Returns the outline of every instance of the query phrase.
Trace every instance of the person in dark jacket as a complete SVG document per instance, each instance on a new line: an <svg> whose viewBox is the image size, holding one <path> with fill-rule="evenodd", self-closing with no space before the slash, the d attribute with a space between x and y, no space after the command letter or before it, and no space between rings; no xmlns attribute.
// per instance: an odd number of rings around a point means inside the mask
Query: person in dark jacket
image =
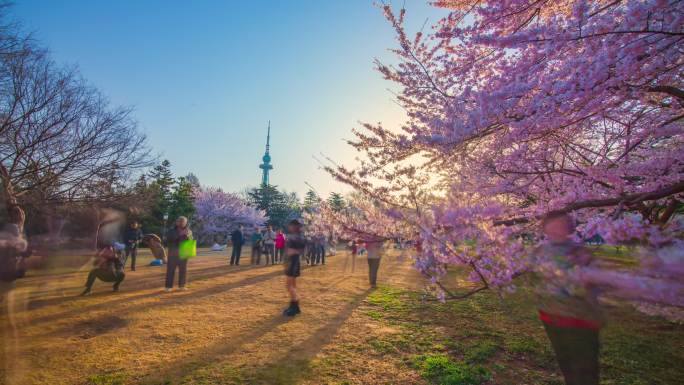
<svg viewBox="0 0 684 385"><path fill-rule="evenodd" d="M85 296L91 294L92 287L96 280L99 279L104 282L114 283L113 286L113 291L117 292L121 283L124 279L125 275L123 267L123 263L112 244L108 244L100 246L95 261L95 267L90 271L85 285L85 289L81 294L81 296Z"/></svg>
<svg viewBox="0 0 684 385"><path fill-rule="evenodd" d="M137 252L138 246L143 237L143 234L137 221L133 221L130 225L126 230L124 234L125 254L125 258L123 262L125 268L126 263L130 255L131 258L131 270L134 271L136 270L136 262Z"/></svg>
<svg viewBox="0 0 684 385"><path fill-rule="evenodd" d="M231 234L232 252L230 261L230 265L240 265L240 260L241 252L244 241L243 227L241 226Z"/></svg>
<svg viewBox="0 0 684 385"><path fill-rule="evenodd" d="M180 258L179 253L180 243L184 241L193 239L192 236L192 232L188 225L188 219L181 215L176 221L175 227L169 230L166 237L167 241L168 255L168 260L166 276L165 289L167 292L172 290L176 267L179 271L179 277L178 282L179 290L185 290L186 286L187 266L188 260Z"/></svg>
<svg viewBox="0 0 684 385"><path fill-rule="evenodd" d="M306 245L306 241L301 232L302 224L296 219L289 222L288 227L288 234L286 242L285 264L286 286L288 292L290 296L290 306L284 310L283 315L290 317L295 316L301 312L299 305L299 299L296 287L296 278L300 276L301 272L301 258L305 251Z"/></svg>

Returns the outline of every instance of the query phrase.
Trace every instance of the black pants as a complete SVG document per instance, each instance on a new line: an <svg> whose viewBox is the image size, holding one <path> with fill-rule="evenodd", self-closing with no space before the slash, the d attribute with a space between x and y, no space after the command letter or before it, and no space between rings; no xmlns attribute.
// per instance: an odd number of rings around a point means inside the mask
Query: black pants
<svg viewBox="0 0 684 385"><path fill-rule="evenodd" d="M578 328L558 327L544 323L545 328L555 353L557 361L565 379L566 385L599 385L599 331L590 329Z"/></svg>
<svg viewBox="0 0 684 385"><path fill-rule="evenodd" d="M230 263L230 265L238 265L240 264L240 260L242 245L233 245Z"/></svg>
<svg viewBox="0 0 684 385"><path fill-rule="evenodd" d="M278 262L282 263L285 249L283 248L276 248L275 251L275 261Z"/></svg>
<svg viewBox="0 0 684 385"><path fill-rule="evenodd" d="M128 259L130 255L131 258L131 270L135 271L136 267L137 247L126 247L125 251L124 268Z"/></svg>
<svg viewBox="0 0 684 385"><path fill-rule="evenodd" d="M368 258L369 274L369 281L372 286L375 286L377 282L377 275L379 268L380 262L380 258Z"/></svg>
<svg viewBox="0 0 684 385"><path fill-rule="evenodd" d="M89 272L87 280L85 285L88 291L91 290L94 283L97 278L104 282L113 282L115 289L119 287L120 283L124 280L126 274L122 271L116 271L109 269L98 268L94 268Z"/></svg>
<svg viewBox="0 0 684 385"><path fill-rule="evenodd" d="M184 287L186 283L187 269L187 265L188 261L181 259L177 256L169 256L167 266L165 288L172 288L175 274L176 267L179 271L178 287Z"/></svg>

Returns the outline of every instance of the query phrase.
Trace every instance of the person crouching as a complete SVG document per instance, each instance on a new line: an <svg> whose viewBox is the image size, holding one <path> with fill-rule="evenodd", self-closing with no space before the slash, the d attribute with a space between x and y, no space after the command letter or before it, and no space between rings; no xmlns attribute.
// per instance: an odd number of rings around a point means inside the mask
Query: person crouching
<svg viewBox="0 0 684 385"><path fill-rule="evenodd" d="M113 282L113 291L117 292L122 281L124 280L125 276L123 263L117 254L114 246L110 244L111 245L102 245L96 255L95 267L89 272L84 291L80 295L85 296L91 294L92 287L96 279L100 279L101 281L110 283Z"/></svg>

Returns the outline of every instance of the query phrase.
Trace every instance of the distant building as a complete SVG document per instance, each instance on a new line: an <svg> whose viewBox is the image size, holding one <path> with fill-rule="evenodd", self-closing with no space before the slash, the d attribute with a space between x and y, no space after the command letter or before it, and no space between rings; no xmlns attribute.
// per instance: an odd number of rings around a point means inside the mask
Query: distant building
<svg viewBox="0 0 684 385"><path fill-rule="evenodd" d="M271 157L269 153L270 147L270 120L268 126L267 136L266 147L265 153L262 158L263 163L259 167L262 171L262 178L261 185L269 185L269 172L274 168L271 164Z"/></svg>

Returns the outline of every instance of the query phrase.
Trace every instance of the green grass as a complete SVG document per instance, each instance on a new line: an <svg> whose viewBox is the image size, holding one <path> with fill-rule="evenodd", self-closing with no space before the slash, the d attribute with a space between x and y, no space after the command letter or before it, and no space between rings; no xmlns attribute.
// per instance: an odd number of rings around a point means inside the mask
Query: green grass
<svg viewBox="0 0 684 385"><path fill-rule="evenodd" d="M449 356L442 354L429 354L417 356L414 360L415 365L419 371L422 377L434 384L447 385L478 385L483 383L491 378L489 371L483 367L478 365L474 366L466 363L453 361Z"/></svg>
<svg viewBox="0 0 684 385"><path fill-rule="evenodd" d="M520 384L559 385L563 382L553 351L537 314L534 297L522 281L519 291L501 300L494 292L485 292L463 300L444 303L420 301L422 293L401 290L387 286L381 287L368 298L368 307L364 312L370 321L388 325L399 329L400 333L368 341L368 348L372 353L386 357L398 357L431 384L469 384L490 383L516 385ZM618 303L605 308L607 323L601 334L601 380L603 385L633 384L637 385L646 384L661 385L683 383L684 367L672 363L684 361L684 326L638 313L632 308ZM606 257L628 264L631 257L628 251L602 247Z"/></svg>
<svg viewBox="0 0 684 385"><path fill-rule="evenodd" d="M126 373L120 372L116 373L109 373L93 375L88 377L86 383L88 385L123 385L128 383L129 376Z"/></svg>

